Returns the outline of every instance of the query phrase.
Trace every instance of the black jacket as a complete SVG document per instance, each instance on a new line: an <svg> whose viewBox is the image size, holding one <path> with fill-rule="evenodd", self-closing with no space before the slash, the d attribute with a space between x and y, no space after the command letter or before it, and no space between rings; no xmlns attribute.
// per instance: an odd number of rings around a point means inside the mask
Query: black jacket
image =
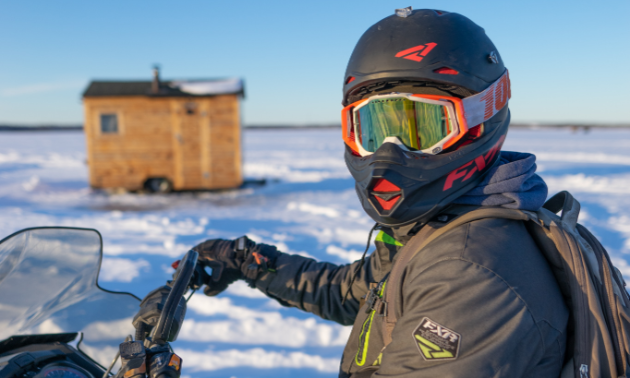
<svg viewBox="0 0 630 378"><path fill-rule="evenodd" d="M256 280L255 285L268 295L286 305L293 306L345 325L355 324L343 354L339 377L517 377L558 378L562 367L566 343L567 310L554 277L546 261L521 221L502 219L484 219L460 226L439 237L416 255L405 268L403 284L396 302L398 320L392 334L392 342L383 350L383 337L374 314L362 301L369 289L385 281L399 250L409 237L400 231L384 228L377 236L376 249L362 266L346 303L342 305L342 298L349 286L358 262L340 266L293 255L282 254L277 260L275 273L265 273ZM440 228L445 223L431 222L426 227Z"/></svg>

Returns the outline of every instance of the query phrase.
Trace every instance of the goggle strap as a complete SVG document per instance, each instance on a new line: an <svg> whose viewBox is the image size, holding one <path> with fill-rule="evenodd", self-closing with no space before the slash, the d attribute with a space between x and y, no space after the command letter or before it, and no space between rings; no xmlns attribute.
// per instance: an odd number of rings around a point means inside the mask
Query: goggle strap
<svg viewBox="0 0 630 378"><path fill-rule="evenodd" d="M464 114L468 127L471 128L488 120L492 117L507 105L508 101L511 97L511 89L508 69L503 75L485 90L475 95L462 99Z"/></svg>

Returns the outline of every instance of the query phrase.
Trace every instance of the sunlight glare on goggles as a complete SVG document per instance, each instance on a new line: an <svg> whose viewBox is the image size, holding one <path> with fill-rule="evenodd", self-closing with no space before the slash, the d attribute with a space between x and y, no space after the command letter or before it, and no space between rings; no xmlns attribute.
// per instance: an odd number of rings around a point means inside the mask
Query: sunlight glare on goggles
<svg viewBox="0 0 630 378"><path fill-rule="evenodd" d="M398 137L403 144L412 150L422 150L432 147L448 136L452 129L451 122L448 110L445 106L415 101L402 97L375 99L354 111L355 121L360 143L366 151L375 152L382 144L386 137Z"/></svg>

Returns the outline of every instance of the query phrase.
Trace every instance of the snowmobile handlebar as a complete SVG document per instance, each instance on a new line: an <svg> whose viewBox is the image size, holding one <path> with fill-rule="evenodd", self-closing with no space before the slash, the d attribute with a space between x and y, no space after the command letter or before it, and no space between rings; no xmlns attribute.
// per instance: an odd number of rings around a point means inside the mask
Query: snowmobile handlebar
<svg viewBox="0 0 630 378"><path fill-rule="evenodd" d="M169 342L176 340L180 328L185 316L187 302L183 300L185 293L188 289L197 264L198 252L191 250L184 255L171 281L168 282L169 290L165 300L161 297L164 301L157 321L151 331L151 338L144 339L146 326L141 320L137 326L135 341L124 341L119 347L122 365L115 378L147 378L147 373L152 378L179 378L181 373L181 358L172 351ZM153 291L159 295L168 289L164 287Z"/></svg>
<svg viewBox="0 0 630 378"><path fill-rule="evenodd" d="M174 279L172 282L172 287L165 303L159 319L154 330L152 340L153 343L162 344L174 340L171 330L174 320L177 315L179 304L185 293L188 288L191 278L195 270L198 256L198 252L190 249L182 259L174 275Z"/></svg>

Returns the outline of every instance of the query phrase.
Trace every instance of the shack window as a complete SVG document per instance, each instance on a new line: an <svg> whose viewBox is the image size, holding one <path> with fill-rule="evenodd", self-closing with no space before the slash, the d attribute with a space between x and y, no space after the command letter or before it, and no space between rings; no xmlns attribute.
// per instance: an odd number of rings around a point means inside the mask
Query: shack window
<svg viewBox="0 0 630 378"><path fill-rule="evenodd" d="M194 115L197 107L197 104L193 102L186 102L184 106L188 115Z"/></svg>
<svg viewBox="0 0 630 378"><path fill-rule="evenodd" d="M101 132L105 134L106 133L118 133L118 124L117 115L115 114L101 114L100 117Z"/></svg>

